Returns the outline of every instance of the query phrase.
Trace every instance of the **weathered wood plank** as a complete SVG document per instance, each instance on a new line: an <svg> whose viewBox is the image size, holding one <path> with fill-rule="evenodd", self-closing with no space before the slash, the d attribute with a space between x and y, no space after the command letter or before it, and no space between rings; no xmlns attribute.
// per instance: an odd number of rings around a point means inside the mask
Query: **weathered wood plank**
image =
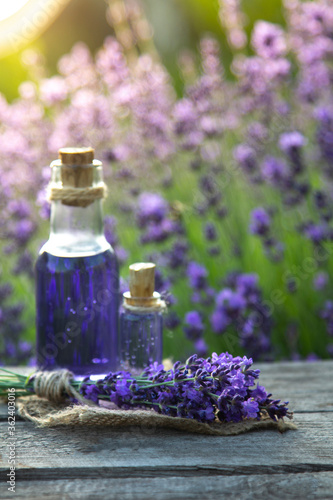
<svg viewBox="0 0 333 500"><path fill-rule="evenodd" d="M273 397L289 402L290 409L296 412L329 411L333 411L333 400L327 396L333 393L333 361L321 361L319 362L295 362L255 364L255 367L261 369L260 384L265 386L268 391L273 393ZM7 417L7 407L0 402L0 421Z"/></svg>
<svg viewBox="0 0 333 500"><path fill-rule="evenodd" d="M138 467L134 466L122 467L83 467L59 468L21 468L16 471L16 477L17 481L30 481L32 477L36 480L43 481L56 481L60 476L64 480L73 480L80 479L84 480L107 479L122 479L125 481L130 478L146 479L160 477L181 477L186 478L201 477L203 481L207 481L210 477L229 476L237 475L248 476L256 475L258 476L270 474L275 475L296 474L326 472L333 473L333 464L284 464L274 466L260 465L240 466L235 469L235 466L222 466L218 465L202 466L152 466Z"/></svg>
<svg viewBox="0 0 333 500"><path fill-rule="evenodd" d="M313 411L333 411L333 399L328 396L333 393L333 361L308 362L295 362L255 364L255 367L261 369L260 380L260 385L264 385L267 390L272 393L275 398L285 401L289 401L289 405L290 409L296 412Z"/></svg>
<svg viewBox="0 0 333 500"><path fill-rule="evenodd" d="M17 443L16 448L18 469L35 468L61 468L69 470L73 468L93 468L97 470L101 467L118 468L135 467L142 470L159 467L176 468L192 467L230 469L232 474L250 467L256 467L257 474L263 466L263 473L274 472L277 466L288 466L291 473L294 466L296 473L299 467L308 464L315 470L315 466L324 466L324 470L329 470L333 463L333 421L331 412L317 414L299 414L296 419L300 430L288 432L282 435L275 431L265 431L249 433L245 435L225 437L205 436L186 434L171 430L135 428L122 429L102 428L37 428L30 422L17 422L16 429ZM6 469L8 436L6 423L0 423L0 434L3 438L0 450L2 457L1 469Z"/></svg>
<svg viewBox="0 0 333 500"><path fill-rule="evenodd" d="M1 499L6 500L14 498L22 500L38 499L89 500L96 497L105 500L117 499L126 500L144 499L149 500L178 500L188 499L199 500L211 498L237 498L237 500L246 500L256 498L267 498L279 500L284 497L292 500L301 498L326 499L332 497L333 485L333 472L321 472L319 473L285 474L265 475L214 477L205 478L201 477L135 478L121 478L105 479L101 478L91 479L36 481L32 474L31 481L18 481L16 485L16 493L1 491Z"/></svg>

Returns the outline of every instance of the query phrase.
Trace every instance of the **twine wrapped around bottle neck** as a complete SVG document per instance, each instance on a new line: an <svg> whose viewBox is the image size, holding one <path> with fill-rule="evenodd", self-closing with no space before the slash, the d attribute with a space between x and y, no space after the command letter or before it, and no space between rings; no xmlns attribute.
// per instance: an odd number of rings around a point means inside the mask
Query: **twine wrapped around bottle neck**
<svg viewBox="0 0 333 500"><path fill-rule="evenodd" d="M105 199L108 194L107 186L103 182L98 186L92 186L81 188L66 186L59 187L56 183L50 183L47 190L47 199L49 202L56 201L61 201L63 205L82 207L84 208L91 204L96 200L101 199Z"/></svg>

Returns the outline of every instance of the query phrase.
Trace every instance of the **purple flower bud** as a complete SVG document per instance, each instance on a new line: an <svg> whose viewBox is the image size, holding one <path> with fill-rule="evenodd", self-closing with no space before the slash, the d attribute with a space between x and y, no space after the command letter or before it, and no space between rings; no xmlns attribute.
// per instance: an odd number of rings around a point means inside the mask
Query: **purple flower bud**
<svg viewBox="0 0 333 500"><path fill-rule="evenodd" d="M164 324L167 329L171 330L175 329L180 325L181 321L181 320L177 313L173 311L171 311L165 316L164 320Z"/></svg>
<svg viewBox="0 0 333 500"><path fill-rule="evenodd" d="M255 171L257 162L256 158L256 154L253 148L252 148L246 144L240 144L233 150L233 155L235 159L246 172L251 173Z"/></svg>
<svg viewBox="0 0 333 500"><path fill-rule="evenodd" d="M216 228L215 224L211 222L207 222L204 227L204 232L205 238L209 241L214 241L217 239L217 235Z"/></svg>
<svg viewBox="0 0 333 500"><path fill-rule="evenodd" d="M299 150L306 144L306 140L304 136L300 132L296 131L292 131L294 132L288 132L281 135L279 141L279 145L282 151L283 151L288 154L292 154L294 152Z"/></svg>
<svg viewBox="0 0 333 500"><path fill-rule="evenodd" d="M319 291L322 290L327 287L327 285L329 281L329 277L327 272L323 271L322 272L318 272L314 277L313 282L313 287L314 289Z"/></svg>
<svg viewBox="0 0 333 500"><path fill-rule="evenodd" d="M264 177L267 181L274 185L281 185L281 182L287 178L288 172L287 165L283 161L278 158L273 157L268 155L264 160L261 166L261 170Z"/></svg>
<svg viewBox="0 0 333 500"><path fill-rule="evenodd" d="M187 270L187 275L189 279L190 286L195 289L201 290L206 287L208 273L206 268L196 262L193 261L189 263Z"/></svg>
<svg viewBox="0 0 333 500"><path fill-rule="evenodd" d="M188 338L192 340L196 340L200 338L202 336L204 329L204 327L201 316L200 316L199 312L195 311L189 311L185 316L185 322L184 331L187 337Z"/></svg>
<svg viewBox="0 0 333 500"><path fill-rule="evenodd" d="M167 215L169 211L168 203L164 199L160 194L154 193L144 192L139 196L138 200L137 217L139 222L142 227L146 226L150 222L161 222Z"/></svg>
<svg viewBox="0 0 333 500"><path fill-rule="evenodd" d="M252 34L252 45L257 54L263 58L274 59L284 56L286 52L287 48L285 36L283 29L279 26L265 21L256 21Z"/></svg>
<svg viewBox="0 0 333 500"><path fill-rule="evenodd" d="M213 330L215 333L220 334L224 333L231 321L230 319L223 311L219 310L215 310L212 314L210 318L210 322Z"/></svg>
<svg viewBox="0 0 333 500"><path fill-rule="evenodd" d="M251 212L251 216L250 231L253 234L261 236L265 235L269 232L271 223L271 219L269 215L265 209L261 207L258 207Z"/></svg>
<svg viewBox="0 0 333 500"><path fill-rule="evenodd" d="M206 356L208 352L208 347L204 339L200 338L194 344L195 349L199 356Z"/></svg>

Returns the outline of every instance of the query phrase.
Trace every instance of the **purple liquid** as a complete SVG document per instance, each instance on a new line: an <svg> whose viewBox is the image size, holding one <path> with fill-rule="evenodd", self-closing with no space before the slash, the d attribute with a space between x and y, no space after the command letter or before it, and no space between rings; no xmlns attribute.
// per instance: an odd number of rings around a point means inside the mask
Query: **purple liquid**
<svg viewBox="0 0 333 500"><path fill-rule="evenodd" d="M85 257L58 257L45 252L40 255L36 263L37 353L37 361L40 368L47 370L66 368L78 375L101 374L116 370L117 364L119 281L118 266L115 254L111 249L99 254Z"/></svg>

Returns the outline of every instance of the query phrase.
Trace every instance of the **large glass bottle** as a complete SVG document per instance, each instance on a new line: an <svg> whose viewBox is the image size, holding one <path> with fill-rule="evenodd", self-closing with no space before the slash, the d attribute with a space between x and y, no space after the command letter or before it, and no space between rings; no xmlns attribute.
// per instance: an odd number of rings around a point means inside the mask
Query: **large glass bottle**
<svg viewBox="0 0 333 500"><path fill-rule="evenodd" d="M117 362L119 280L118 263L114 252L104 235L102 208L102 199L105 188L102 176L102 163L94 159L94 151L90 148L65 148L59 151L59 160L52 162L52 177L50 185L51 213L51 227L49 239L41 249L36 265L36 316L37 338L37 362L40 369L51 370L62 368L68 368L77 375L103 374L116 369Z"/></svg>
<svg viewBox="0 0 333 500"><path fill-rule="evenodd" d="M141 373L147 366L155 362L162 363L163 347L163 313L166 307L165 303L161 298L160 294L154 291L155 279L155 264L151 263L136 263L129 267L130 272L129 291L124 293L123 308L120 317L119 342L119 368L137 374Z"/></svg>

